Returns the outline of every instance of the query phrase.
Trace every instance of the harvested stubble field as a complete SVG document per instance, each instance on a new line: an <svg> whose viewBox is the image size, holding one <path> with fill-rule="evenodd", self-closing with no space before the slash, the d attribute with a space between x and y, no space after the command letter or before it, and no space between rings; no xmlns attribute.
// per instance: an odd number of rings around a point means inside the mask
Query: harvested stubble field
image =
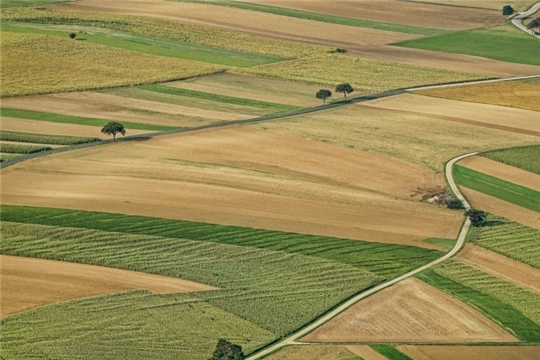
<svg viewBox="0 0 540 360"><path fill-rule="evenodd" d="M540 270L533 267L517 261L475 245L467 244L464 249L460 252L456 258L465 263L482 271L515 284L523 288L540 296Z"/></svg>
<svg viewBox="0 0 540 360"><path fill-rule="evenodd" d="M454 345L450 346L438 345L397 345L397 348L404 353L416 360L468 360L472 359L479 360L506 360L510 359L533 360L537 360L540 350L540 346L510 346L506 345L490 346L474 346Z"/></svg>
<svg viewBox="0 0 540 360"><path fill-rule="evenodd" d="M368 298L356 304L330 321L306 336L301 340L311 342L467 342L510 342L518 340L501 329L477 311L449 295L442 292L414 278L409 278Z"/></svg>
<svg viewBox="0 0 540 360"><path fill-rule="evenodd" d="M470 114L463 114L469 118L450 117L446 114L455 110L454 106L440 109L434 105L425 112L415 110L416 102L407 103L408 95L404 99L402 95L385 100L377 100L295 117L257 124L252 124L248 126L319 141L399 159L439 172L443 171L443 163L451 158L468 152L527 144L535 144L540 141L538 137L491 129L489 124L475 120L477 116L482 117L480 104L470 104ZM420 97L425 105L429 105L431 100L438 101L439 99ZM397 102L402 110L387 109ZM494 110L492 114L495 118L498 113ZM520 112L526 110L506 109ZM513 115L516 119L520 113Z"/></svg>
<svg viewBox="0 0 540 360"><path fill-rule="evenodd" d="M125 50L65 39L40 35L9 33L3 33L1 45L2 77L2 97L11 96L93 89L182 79L222 71L223 68L199 62L161 57L133 52Z"/></svg>
<svg viewBox="0 0 540 360"><path fill-rule="evenodd" d="M342 0L330 2L322 0L309 1L295 0L249 0L249 3L263 4L275 6L305 10L320 13L398 24L404 24L423 27L453 30L460 30L499 25L504 19L499 11L485 11L478 9L469 9L454 7L443 7L439 5L434 5L435 0L429 4L423 4L393 0Z"/></svg>
<svg viewBox="0 0 540 360"><path fill-rule="evenodd" d="M377 352L367 345L351 345L347 346L339 345L303 345L299 346L288 346L279 351L264 358L266 360L296 360L300 359L319 360L357 360L361 359L366 360L386 360L388 359Z"/></svg>
<svg viewBox="0 0 540 360"><path fill-rule="evenodd" d="M501 11L504 5L511 5L515 10L519 11L523 11L527 9L531 6L537 1L533 0L492 0L488 1L484 0L413 0L416 2L421 2L433 4L449 5L470 8L474 8L493 9Z"/></svg>
<svg viewBox="0 0 540 360"><path fill-rule="evenodd" d="M60 154L7 168L3 174L3 203L104 211L245 226L305 233L434 247L421 240L430 237L455 238L462 220L461 212L438 208L410 198L421 193L417 188L441 191L444 186L442 176L399 160L290 136L241 127L232 127L193 133L176 134L141 142L128 142L114 145L115 157L109 158L110 146L82 150L69 154ZM110 161L102 162L103 157L108 157Z"/></svg>
<svg viewBox="0 0 540 360"><path fill-rule="evenodd" d="M482 153L481 156L516 167L535 173L540 175L540 163L536 160L540 158L540 145L535 146L520 147L505 149L495 150Z"/></svg>
<svg viewBox="0 0 540 360"><path fill-rule="evenodd" d="M436 97L457 100L507 106L530 110L540 111L540 104L537 99L540 95L540 85L533 84L517 81L501 82L481 84L425 90L415 92L416 94Z"/></svg>
<svg viewBox="0 0 540 360"><path fill-rule="evenodd" d="M487 158L482 156L471 156L459 162L459 165L489 175L533 190L540 191L540 174L536 174L525 170L496 161Z"/></svg>
<svg viewBox="0 0 540 360"><path fill-rule="evenodd" d="M114 293L137 289L143 289L162 294L169 293L190 292L216 289L210 286L176 278L123 270L65 262L0 255L0 268L2 276L1 307L0 318L22 312L45 305L76 299L110 293Z"/></svg>

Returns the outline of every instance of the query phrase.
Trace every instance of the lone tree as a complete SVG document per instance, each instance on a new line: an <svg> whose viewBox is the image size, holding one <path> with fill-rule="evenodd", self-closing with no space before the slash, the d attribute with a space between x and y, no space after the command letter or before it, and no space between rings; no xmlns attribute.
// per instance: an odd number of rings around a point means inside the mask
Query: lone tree
<svg viewBox="0 0 540 360"><path fill-rule="evenodd" d="M74 38L78 35L77 34L72 32L72 33L69 34L69 37L72 39L76 39Z"/></svg>
<svg viewBox="0 0 540 360"><path fill-rule="evenodd" d="M110 121L112 122L107 123L101 130L102 133L105 134L109 135L113 135L113 141L115 141L115 138L117 133L122 133L120 134L125 135L126 132L124 126L120 123Z"/></svg>
<svg viewBox="0 0 540 360"><path fill-rule="evenodd" d="M346 98L346 94L353 92L354 90L349 83L343 83L336 86L336 92L345 94L344 95L344 98Z"/></svg>
<svg viewBox="0 0 540 360"><path fill-rule="evenodd" d="M323 100L323 104L325 104L326 99L332 96L332 92L330 90L322 89L316 93L316 97L319 99Z"/></svg>
<svg viewBox="0 0 540 360"><path fill-rule="evenodd" d="M245 356L242 350L241 346L232 343L228 341L223 339L219 339L212 357L208 360L244 360Z"/></svg>
<svg viewBox="0 0 540 360"><path fill-rule="evenodd" d="M468 209L470 210L466 211L465 215L468 216L471 221L471 224L476 227L482 227L486 222L487 215L484 211L473 209Z"/></svg>
<svg viewBox="0 0 540 360"><path fill-rule="evenodd" d="M527 28L531 29L535 34L540 34L540 17L531 21L527 26Z"/></svg>
<svg viewBox="0 0 540 360"><path fill-rule="evenodd" d="M506 16L508 15L512 15L514 12L515 11L512 6L508 5L505 5L502 10L502 14Z"/></svg>

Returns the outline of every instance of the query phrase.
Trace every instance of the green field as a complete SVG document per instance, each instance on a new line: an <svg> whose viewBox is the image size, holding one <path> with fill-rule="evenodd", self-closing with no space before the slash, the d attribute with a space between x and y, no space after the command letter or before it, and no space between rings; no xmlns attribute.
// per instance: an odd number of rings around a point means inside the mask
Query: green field
<svg viewBox="0 0 540 360"><path fill-rule="evenodd" d="M453 167L453 173L454 179L457 184L483 193L500 199L540 213L540 192L518 185L505 181L489 175L485 174L458 165Z"/></svg>
<svg viewBox="0 0 540 360"><path fill-rule="evenodd" d="M74 227L133 234L157 236L227 244L311 256L344 263L389 279L400 275L434 260L444 254L440 251L410 246L359 241L318 236L221 225L127 215L56 209L2 205L1 210L2 221L8 221L68 227Z"/></svg>
<svg viewBox="0 0 540 360"><path fill-rule="evenodd" d="M449 34L401 42L394 44L398 46L446 52L465 54L484 57L503 61L520 63L534 65L540 65L540 43L534 38L517 29L512 24L506 24L494 28L463 31Z"/></svg>
<svg viewBox="0 0 540 360"><path fill-rule="evenodd" d="M227 0L173 0L173 1L197 3L231 7L236 8L296 18L356 27L367 28L412 34L431 36L439 34L447 33L448 31L436 29L390 23L380 22L339 16L312 12L266 5Z"/></svg>
<svg viewBox="0 0 540 360"><path fill-rule="evenodd" d="M110 120L83 117L66 115L35 111L6 108L1 109L2 116L9 117L33 120L73 124L93 126L97 126L102 127L107 124ZM175 127L156 125L128 122L122 121L122 123L126 129L157 131L163 131L175 129Z"/></svg>
<svg viewBox="0 0 540 360"><path fill-rule="evenodd" d="M66 2L71 0L0 0L0 7L3 8L15 7L26 6L32 6L51 3L62 2Z"/></svg>
<svg viewBox="0 0 540 360"><path fill-rule="evenodd" d="M504 218L489 214L487 220L487 226L478 229L475 242L478 245L534 267L540 268L540 231L508 220Z"/></svg>
<svg viewBox="0 0 540 360"><path fill-rule="evenodd" d="M133 291L122 293L93 297L47 306L9 317L1 321L2 331L2 345L1 356L6 359L112 359L183 359L206 360L211 356L218 338L226 338L242 346L246 352L250 352L273 339L273 335L261 328L190 294L157 295L144 291Z"/></svg>
<svg viewBox="0 0 540 360"><path fill-rule="evenodd" d="M192 60L227 66L246 67L270 63L283 60L282 58L268 56L210 47L202 45L186 43L172 40L119 31L89 27L62 25L40 25L24 23L4 22L0 27L1 31L47 35L67 38L71 32L77 33L75 41L82 41L134 51L147 54Z"/></svg>
<svg viewBox="0 0 540 360"><path fill-rule="evenodd" d="M540 145L533 145L535 146L518 147L499 150L495 150L481 153L478 155L494 160L535 173L540 175Z"/></svg>
<svg viewBox="0 0 540 360"><path fill-rule="evenodd" d="M391 360L413 360L408 356L397 349L393 346L388 344L373 344L369 346L384 356L388 359Z"/></svg>
<svg viewBox="0 0 540 360"><path fill-rule="evenodd" d="M0 140L5 141L23 142L32 143L46 144L59 145L73 145L92 142L100 140L99 138L77 137L71 136L67 136L49 135L28 133L8 131L3 130L0 134Z"/></svg>
<svg viewBox="0 0 540 360"><path fill-rule="evenodd" d="M48 146L36 145L31 145L13 144L2 142L0 144L0 148L3 153L14 154L28 154L35 153L43 151L51 150L52 148Z"/></svg>
<svg viewBox="0 0 540 360"><path fill-rule="evenodd" d="M25 155L23 154L12 154L0 153L0 162L6 161L21 156Z"/></svg>
<svg viewBox="0 0 540 360"><path fill-rule="evenodd" d="M430 269L419 273L417 277L428 284L437 288L453 296L475 308L481 312L497 324L521 340L527 342L540 342L540 326L525 316L519 311L513 307L490 296L459 283L437 273Z"/></svg>
<svg viewBox="0 0 540 360"><path fill-rule="evenodd" d="M448 249L452 249L455 245L456 244L456 240L447 239L433 238L429 238L425 240L424 241L424 242L442 247Z"/></svg>

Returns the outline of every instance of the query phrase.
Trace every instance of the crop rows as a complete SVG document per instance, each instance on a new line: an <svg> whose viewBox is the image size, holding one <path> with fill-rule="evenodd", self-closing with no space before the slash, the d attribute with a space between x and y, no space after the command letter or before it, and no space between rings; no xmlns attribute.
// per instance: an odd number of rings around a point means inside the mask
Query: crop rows
<svg viewBox="0 0 540 360"><path fill-rule="evenodd" d="M5 153L14 154L29 154L44 151L51 150L52 148L48 146L32 145L8 144L10 143L1 143L0 148L1 152Z"/></svg>
<svg viewBox="0 0 540 360"><path fill-rule="evenodd" d="M481 75L388 62L364 59L338 54L327 54L327 55L311 57L259 66L240 71L265 77L304 82L329 86L333 87L340 83L347 82L351 84L355 91L363 93L371 93L430 84L438 84L471 80L486 78Z"/></svg>
<svg viewBox="0 0 540 360"><path fill-rule="evenodd" d="M2 21L10 21L49 24L86 26L111 29L178 41L185 43L190 43L238 51L285 58L294 58L319 54L332 51L333 48L296 42L275 39L236 32L164 20L124 15L59 10L35 8L12 8L2 11Z"/></svg>
<svg viewBox="0 0 540 360"><path fill-rule="evenodd" d="M68 136L50 135L27 133L8 131L2 131L0 134L0 140L5 141L23 142L43 144L62 145L73 145L87 143L96 141L100 138L78 137Z"/></svg>
<svg viewBox="0 0 540 360"><path fill-rule="evenodd" d="M439 251L411 246L368 242L327 237L239 227L137 216L81 211L2 205L2 220L66 227L76 227L133 234L149 235L221 243L312 256L344 263L376 274L388 278L393 278L436 259L443 255Z"/></svg>
<svg viewBox="0 0 540 360"><path fill-rule="evenodd" d="M450 261L432 268L436 273L487 295L515 308L538 325L540 325L540 297L513 284L469 266L457 261ZM523 276L528 276L524 273Z"/></svg>
<svg viewBox="0 0 540 360"><path fill-rule="evenodd" d="M138 53L122 49L56 37L31 34L22 34L6 32L2 34L1 51L2 71L1 75L2 87L2 96L10 96L96 89L177 80L224 71L223 67L208 64L201 62L170 58Z"/></svg>
<svg viewBox="0 0 540 360"><path fill-rule="evenodd" d="M497 161L535 173L540 174L540 152L540 145L533 145L535 146L518 147L506 149L489 151L481 153L480 155L487 158Z"/></svg>
<svg viewBox="0 0 540 360"><path fill-rule="evenodd" d="M2 251L9 255L35 257L112 267L182 278L208 284L219 288L219 290L201 292L198 296L205 299L210 303L235 314L270 331L278 337L287 334L346 298L381 281L381 277L338 262L302 255L222 244L144 235L137 235L77 228L15 223L2 220Z"/></svg>
<svg viewBox="0 0 540 360"><path fill-rule="evenodd" d="M485 226L480 229L477 236L476 244L495 252L537 268L540 268L540 231L494 215L489 215L487 220L489 226Z"/></svg>
<svg viewBox="0 0 540 360"><path fill-rule="evenodd" d="M242 347L248 354L274 338L272 334L255 325L189 294L156 295L143 291L131 291L123 293L100 296L51 305L6 318L2 322L2 347L0 355L6 359L41 359L46 353L48 358L61 359L182 359L205 360L210 358L218 338L226 338Z"/></svg>
<svg viewBox="0 0 540 360"><path fill-rule="evenodd" d="M537 324L513 307L495 298L441 275L430 269L417 275L421 280L455 297L477 309L498 324L521 340L528 342L540 342L540 328Z"/></svg>

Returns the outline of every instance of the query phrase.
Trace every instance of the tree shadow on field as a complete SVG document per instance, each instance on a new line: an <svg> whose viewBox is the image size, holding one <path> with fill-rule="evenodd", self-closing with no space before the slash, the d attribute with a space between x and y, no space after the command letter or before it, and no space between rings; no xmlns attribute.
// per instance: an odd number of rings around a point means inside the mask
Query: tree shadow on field
<svg viewBox="0 0 540 360"><path fill-rule="evenodd" d="M490 227L494 226L501 225L505 224L505 222L498 220L487 220L483 225L482 227Z"/></svg>
<svg viewBox="0 0 540 360"><path fill-rule="evenodd" d="M148 136L136 136L138 137L133 137L122 139L124 141L134 141L139 142L151 140L154 137Z"/></svg>

